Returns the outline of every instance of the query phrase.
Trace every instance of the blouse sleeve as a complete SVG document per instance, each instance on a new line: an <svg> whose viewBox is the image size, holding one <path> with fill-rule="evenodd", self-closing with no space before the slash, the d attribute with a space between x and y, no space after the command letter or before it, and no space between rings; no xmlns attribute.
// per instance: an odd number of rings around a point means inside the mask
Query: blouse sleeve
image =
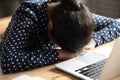
<svg viewBox="0 0 120 80"><path fill-rule="evenodd" d="M23 4L18 8L13 16L11 21L9 25L7 30L6 31L2 42L1 55L1 65L3 73L11 73L16 72L23 71L35 68L42 66L43 66L54 63L55 62L59 61L59 56L57 51L53 49L43 49L39 48L32 50L28 50L29 48L28 44L29 45L33 44L29 41L32 39L32 36L36 36L34 34L37 28L37 21L38 17L35 12L33 8L30 3L28 4ZM38 8L38 6L34 4L34 8Z"/></svg>
<svg viewBox="0 0 120 80"><path fill-rule="evenodd" d="M115 19L103 16L98 15L96 14L92 14L93 16L95 27L94 34L93 32L93 37L97 44L97 46L108 42L113 40L120 36L120 22L117 22Z"/></svg>

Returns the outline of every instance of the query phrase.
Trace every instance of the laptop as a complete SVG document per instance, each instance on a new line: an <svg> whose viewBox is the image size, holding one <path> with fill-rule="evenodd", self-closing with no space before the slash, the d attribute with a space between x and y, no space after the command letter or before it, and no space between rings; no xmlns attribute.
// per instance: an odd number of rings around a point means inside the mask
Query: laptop
<svg viewBox="0 0 120 80"><path fill-rule="evenodd" d="M88 53L81 56L78 56L68 60L60 62L56 64L55 63L55 67L63 71L71 74L81 79L86 80L110 80L115 77L119 75L120 75L120 61L119 63L120 55L120 38L118 38L115 43L113 47L107 46L104 47L104 46L98 49L98 52L96 49L96 51L94 50ZM100 49L101 50L102 50L101 52L104 52L100 54ZM106 54L108 55L105 55Z"/></svg>

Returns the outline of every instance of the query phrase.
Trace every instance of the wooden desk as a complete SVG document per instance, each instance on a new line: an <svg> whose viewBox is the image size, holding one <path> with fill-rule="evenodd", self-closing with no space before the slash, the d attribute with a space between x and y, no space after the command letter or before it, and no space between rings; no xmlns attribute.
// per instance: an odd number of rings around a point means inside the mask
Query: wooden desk
<svg viewBox="0 0 120 80"><path fill-rule="evenodd" d="M7 27L9 22L10 22L11 18L12 17L8 17L0 19L0 37L2 37Z"/></svg>
<svg viewBox="0 0 120 80"><path fill-rule="evenodd" d="M27 75L35 77L36 76L42 77L43 78L47 80L81 80L69 74L59 70L55 68L54 64L52 65L46 66L31 70L17 73L0 75L0 80L10 80L14 78L23 74L27 74ZM111 42L106 44L98 47L98 48L104 46L109 46L107 45L112 46L113 46L113 45L115 41L113 41ZM117 77L112 80L120 80L120 76Z"/></svg>

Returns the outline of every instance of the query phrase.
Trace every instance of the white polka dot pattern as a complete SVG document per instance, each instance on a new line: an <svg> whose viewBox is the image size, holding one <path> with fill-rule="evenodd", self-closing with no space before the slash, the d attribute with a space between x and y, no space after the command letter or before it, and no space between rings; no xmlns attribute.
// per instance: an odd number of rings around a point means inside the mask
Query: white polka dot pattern
<svg viewBox="0 0 120 80"><path fill-rule="evenodd" d="M17 72L25 70L27 70L54 63L59 61L59 56L57 51L53 49L56 46L48 39L47 32L47 23L48 19L47 12L47 2L50 2L47 0L36 0L31 2L29 2L31 1L22 3L20 7L18 8L14 14L10 23L5 33L3 40L1 44L1 65L3 73L10 73Z"/></svg>
<svg viewBox="0 0 120 80"><path fill-rule="evenodd" d="M108 42L113 40L120 36L120 22L117 22L115 19L103 16L102 16L95 14L91 14L93 15L93 19L95 24L95 29L93 35L93 37L97 44L97 46Z"/></svg>

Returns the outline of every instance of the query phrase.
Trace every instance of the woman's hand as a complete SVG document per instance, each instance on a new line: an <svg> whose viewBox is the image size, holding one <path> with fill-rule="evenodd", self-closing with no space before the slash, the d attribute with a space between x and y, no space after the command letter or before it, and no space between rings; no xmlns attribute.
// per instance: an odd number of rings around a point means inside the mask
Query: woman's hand
<svg viewBox="0 0 120 80"><path fill-rule="evenodd" d="M91 39L89 43L86 45L84 47L81 53L82 54L83 54L87 53L95 48L96 44L95 40L93 39Z"/></svg>

